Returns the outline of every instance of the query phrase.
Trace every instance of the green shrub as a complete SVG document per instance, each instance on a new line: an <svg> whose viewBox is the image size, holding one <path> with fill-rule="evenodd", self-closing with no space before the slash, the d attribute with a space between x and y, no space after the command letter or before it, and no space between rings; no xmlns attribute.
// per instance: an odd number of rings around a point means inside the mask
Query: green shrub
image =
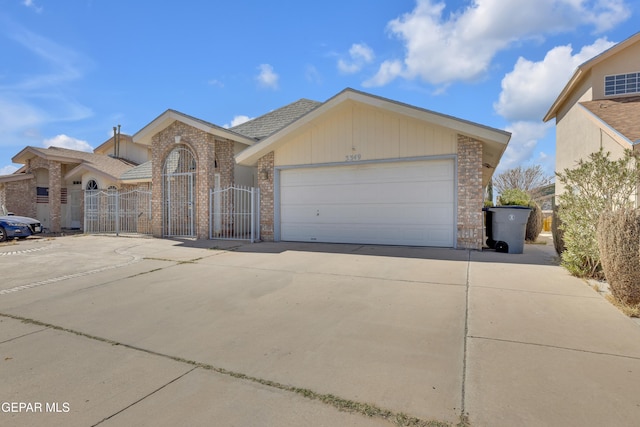
<svg viewBox="0 0 640 427"><path fill-rule="evenodd" d="M617 301L625 305L632 306L640 304L640 210L623 208L613 212L604 212L600 217L597 229L597 236L602 266L607 281L610 287L612 294Z"/></svg>
<svg viewBox="0 0 640 427"><path fill-rule="evenodd" d="M561 226L561 221L560 217L558 213L558 206L554 206L553 210L552 227L552 232L554 247L558 255L562 255L565 249L564 237L563 236L564 232Z"/></svg>
<svg viewBox="0 0 640 427"><path fill-rule="evenodd" d="M604 211L611 211L628 206L631 202L631 196L634 195L640 178L640 169L638 165L638 159L630 150L626 150L624 156L617 160L611 160L608 153L601 149L597 152L590 154L586 161L581 159L575 169L565 169L563 173L557 173L558 180L565 186L565 190L558 198L560 206L558 213L561 223L559 227L563 232L565 249L562 253L562 264L572 274L580 277L603 278L602 269L597 241L596 230L599 217Z"/></svg>
<svg viewBox="0 0 640 427"><path fill-rule="evenodd" d="M535 242L542 230L543 226L543 219L542 210L538 204L533 200L529 205L532 209L530 213L526 227L525 238L528 241Z"/></svg>
<svg viewBox="0 0 640 427"><path fill-rule="evenodd" d="M529 194L522 190L515 188L511 188L503 191L498 198L498 205L507 206L529 206L531 202L531 198Z"/></svg>

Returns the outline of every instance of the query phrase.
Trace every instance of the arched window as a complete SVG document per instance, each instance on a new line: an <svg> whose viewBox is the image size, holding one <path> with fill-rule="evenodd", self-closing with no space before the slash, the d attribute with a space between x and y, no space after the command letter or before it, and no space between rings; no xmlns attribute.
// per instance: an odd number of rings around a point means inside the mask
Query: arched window
<svg viewBox="0 0 640 427"><path fill-rule="evenodd" d="M96 190L98 189L98 185L96 181L92 179L88 181L86 185L86 190Z"/></svg>

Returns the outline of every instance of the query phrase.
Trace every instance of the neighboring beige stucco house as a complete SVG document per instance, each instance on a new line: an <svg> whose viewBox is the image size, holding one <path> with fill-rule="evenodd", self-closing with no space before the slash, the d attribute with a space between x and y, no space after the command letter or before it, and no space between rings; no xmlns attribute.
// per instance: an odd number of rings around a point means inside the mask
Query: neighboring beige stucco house
<svg viewBox="0 0 640 427"><path fill-rule="evenodd" d="M626 149L640 150L640 32L629 38L579 66L544 118L545 122L556 118L556 171L561 172L575 167L578 160L587 158L589 154L598 151L601 147L615 158L620 158ZM560 182L556 184L556 195L564 190Z"/></svg>
<svg viewBox="0 0 640 427"><path fill-rule="evenodd" d="M204 238L238 227L242 220L212 215L218 207L229 208L231 216L238 211L239 197L224 201L212 196L211 189L240 185L260 188L258 239L278 241L338 242L448 247L481 249L483 242L483 193L511 137L507 132L347 88L325 102L302 99L229 129L168 109L133 135L107 141L89 154L54 147L46 149L26 147L13 160L26 165L14 174L0 177L0 199L15 213L39 218L44 214L37 209L36 187L48 184L50 225L44 225L54 231L73 226L60 200L61 188L70 188L81 194L83 190L112 188L125 192L145 191L147 199L133 199L135 231L162 237L182 236ZM93 214L85 220L101 217L101 209L114 209L113 199L108 191L105 197L79 209ZM115 221L126 220L119 213Z"/></svg>

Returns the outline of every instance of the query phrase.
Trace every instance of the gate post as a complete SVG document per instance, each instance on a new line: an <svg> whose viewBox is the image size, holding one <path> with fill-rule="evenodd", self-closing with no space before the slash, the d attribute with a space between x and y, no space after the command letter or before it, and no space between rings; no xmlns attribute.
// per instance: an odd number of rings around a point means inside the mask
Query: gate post
<svg viewBox="0 0 640 427"><path fill-rule="evenodd" d="M119 236L120 226L119 220L120 216L119 202L120 200L120 194L119 190L113 190L115 194L115 226L116 236Z"/></svg>

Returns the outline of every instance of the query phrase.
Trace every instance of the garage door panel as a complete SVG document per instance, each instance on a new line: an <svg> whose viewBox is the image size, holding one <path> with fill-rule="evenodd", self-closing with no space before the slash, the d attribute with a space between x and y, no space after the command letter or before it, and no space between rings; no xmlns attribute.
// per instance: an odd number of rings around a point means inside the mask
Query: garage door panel
<svg viewBox="0 0 640 427"><path fill-rule="evenodd" d="M452 203L454 197L451 189L452 181L439 181L380 183L371 184L367 183L345 183L338 185L321 186L317 185L311 186L288 186L286 191L282 192L281 201L284 205L305 205L313 203L320 204L358 204L360 199L364 201L372 199L384 198L385 203L404 203L415 197L436 202Z"/></svg>
<svg viewBox="0 0 640 427"><path fill-rule="evenodd" d="M426 206L417 204L406 204L391 206L384 204L363 204L356 205L298 205L292 206L281 214L281 222L289 224L295 224L299 227L309 224L318 223L318 224L347 223L376 224L381 225L389 223L389 218L393 217L395 222L419 227L423 224L426 216L430 217L430 223L436 225L450 225L453 214L453 208L447 204L431 204Z"/></svg>
<svg viewBox="0 0 640 427"><path fill-rule="evenodd" d="M454 189L454 160L384 163L284 170L280 175L280 236L282 240L429 246L453 247L455 194Z"/></svg>
<svg viewBox="0 0 640 427"><path fill-rule="evenodd" d="M333 185L339 186L348 183L357 183L362 182L376 184L392 182L409 182L430 181L439 179L450 180L453 175L453 163L447 159L441 161L431 161L429 165L425 167L423 161L421 166L411 162L405 164L399 163L389 163L348 166L349 170L345 170L338 174L330 168L321 168L309 169L305 168L288 170L281 177L281 185L298 187Z"/></svg>
<svg viewBox="0 0 640 427"><path fill-rule="evenodd" d="M418 229L412 226L390 226L376 227L365 224L313 224L308 227L302 228L297 227L289 230L287 241L323 242L340 243L378 244L391 245L424 246L450 247L452 242L448 231L437 227L429 227ZM425 245L425 241L431 242L429 245Z"/></svg>

